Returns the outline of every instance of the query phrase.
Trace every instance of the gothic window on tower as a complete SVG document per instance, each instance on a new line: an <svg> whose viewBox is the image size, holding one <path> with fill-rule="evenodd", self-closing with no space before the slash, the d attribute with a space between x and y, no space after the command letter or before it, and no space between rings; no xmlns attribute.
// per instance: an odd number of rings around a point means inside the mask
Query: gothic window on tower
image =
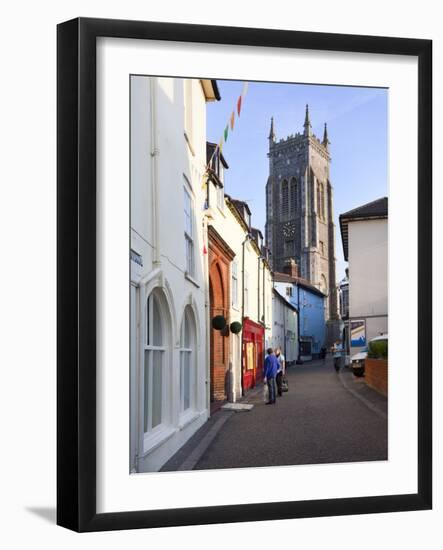
<svg viewBox="0 0 443 550"><path fill-rule="evenodd" d="M324 242L323 241L319 241L319 245L320 253L323 257L325 255L324 244Z"/></svg>
<svg viewBox="0 0 443 550"><path fill-rule="evenodd" d="M279 211L280 200L279 199L279 186L275 185L273 189L274 195L273 200L272 211L274 219L278 219Z"/></svg>
<svg viewBox="0 0 443 550"><path fill-rule="evenodd" d="M321 205L322 219L324 220L326 219L325 212L325 189L324 184L321 184Z"/></svg>
<svg viewBox="0 0 443 550"><path fill-rule="evenodd" d="M287 219L289 214L289 190L288 183L285 179L282 183L282 202L281 207L282 219Z"/></svg>
<svg viewBox="0 0 443 550"><path fill-rule="evenodd" d="M297 210L297 186L296 179L292 177L290 189L291 203L291 213L293 217L296 214Z"/></svg>
<svg viewBox="0 0 443 550"><path fill-rule="evenodd" d="M284 256L287 257L291 257L294 253L294 240L292 239L286 239L284 245Z"/></svg>

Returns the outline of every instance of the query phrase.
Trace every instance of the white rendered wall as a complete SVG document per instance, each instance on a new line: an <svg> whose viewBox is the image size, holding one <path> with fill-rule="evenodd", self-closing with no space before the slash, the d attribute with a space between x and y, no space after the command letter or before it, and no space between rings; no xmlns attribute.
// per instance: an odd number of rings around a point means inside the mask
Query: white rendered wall
<svg viewBox="0 0 443 550"><path fill-rule="evenodd" d="M275 348L279 347L284 355L287 363L297 361L298 352L297 313L283 302L273 293L272 304L273 308L272 333L270 347ZM290 338L288 334L288 330L291 334Z"/></svg>
<svg viewBox="0 0 443 550"><path fill-rule="evenodd" d="M205 100L199 80L192 80L193 117L192 152L184 137L184 80L138 76L131 79L131 248L142 257L143 266L136 268L132 262L132 279L137 289L138 313L131 316L133 326L130 330L139 333L138 352L131 354L133 372L137 372L137 379L132 378L131 399L131 452L136 452L138 459L131 455L131 464L136 462L138 471L154 471L159 469L202 424L208 416L207 400L206 321L205 298L206 294L205 271L205 257L203 253L202 205L204 201L201 179L206 155L206 109ZM166 297L172 322L166 368L166 425L154 442L144 437L142 426L143 408L143 368L146 300L153 288L160 288ZM191 411L180 413L180 330L184 309L188 304L193 310L197 330L196 373L194 385L195 401ZM184 187L193 199L195 217L193 225L195 271L190 280L186 275L184 227Z"/></svg>
<svg viewBox="0 0 443 550"><path fill-rule="evenodd" d="M354 221L349 223L349 256L349 310L350 318L359 318L366 319L366 337L367 341L383 332L387 332L388 328L388 227L387 218L378 220ZM352 348L351 353L357 352L360 348Z"/></svg>

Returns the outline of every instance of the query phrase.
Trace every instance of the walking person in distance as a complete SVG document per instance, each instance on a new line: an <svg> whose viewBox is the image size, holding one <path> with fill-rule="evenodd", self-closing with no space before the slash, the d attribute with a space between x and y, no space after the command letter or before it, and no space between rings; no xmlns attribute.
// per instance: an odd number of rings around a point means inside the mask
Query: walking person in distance
<svg viewBox="0 0 443 550"><path fill-rule="evenodd" d="M343 347L340 341L338 341L334 344L333 351L334 363L334 367L337 373L338 373L341 367L341 363Z"/></svg>

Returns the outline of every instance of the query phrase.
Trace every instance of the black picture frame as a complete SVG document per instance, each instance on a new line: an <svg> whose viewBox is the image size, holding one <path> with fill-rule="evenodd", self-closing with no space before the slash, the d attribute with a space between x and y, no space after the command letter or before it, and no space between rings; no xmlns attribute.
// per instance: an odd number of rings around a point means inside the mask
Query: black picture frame
<svg viewBox="0 0 443 550"><path fill-rule="evenodd" d="M78 18L57 26L57 193L57 319L57 524L79 532L296 518L430 509L432 505L432 190L432 44L430 40L304 32L118 20ZM97 37L110 37L303 49L416 56L418 60L418 250L418 490L416 494L252 504L96 514L96 205L96 41Z"/></svg>

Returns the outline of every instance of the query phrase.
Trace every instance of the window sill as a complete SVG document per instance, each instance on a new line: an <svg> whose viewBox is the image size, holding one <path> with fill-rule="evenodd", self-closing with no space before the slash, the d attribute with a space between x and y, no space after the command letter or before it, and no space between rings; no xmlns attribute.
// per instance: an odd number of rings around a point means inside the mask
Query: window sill
<svg viewBox="0 0 443 550"><path fill-rule="evenodd" d="M140 458L144 457L152 452L162 445L176 433L176 429L169 427L164 427L153 434L145 435L143 445L143 452Z"/></svg>
<svg viewBox="0 0 443 550"><path fill-rule="evenodd" d="M181 432L183 430L199 418L199 417L204 413L193 410L189 410L191 411L187 411L180 416L179 424L178 428Z"/></svg>
<svg viewBox="0 0 443 550"><path fill-rule="evenodd" d="M198 288L200 288L200 286L194 278L186 272L185 273L185 279L186 279L192 283L192 284Z"/></svg>

